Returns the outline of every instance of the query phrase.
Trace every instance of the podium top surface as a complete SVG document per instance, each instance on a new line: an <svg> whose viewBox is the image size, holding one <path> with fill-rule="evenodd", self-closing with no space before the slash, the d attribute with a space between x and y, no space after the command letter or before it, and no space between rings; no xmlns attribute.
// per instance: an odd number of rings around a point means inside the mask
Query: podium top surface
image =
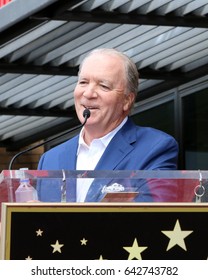
<svg viewBox="0 0 208 280"><path fill-rule="evenodd" d="M21 179L24 175L24 178L64 178L62 177L69 178L100 178L123 179L127 178L136 179L158 178L171 179L208 179L208 170L3 170L0 175L0 184L3 180L12 179Z"/></svg>

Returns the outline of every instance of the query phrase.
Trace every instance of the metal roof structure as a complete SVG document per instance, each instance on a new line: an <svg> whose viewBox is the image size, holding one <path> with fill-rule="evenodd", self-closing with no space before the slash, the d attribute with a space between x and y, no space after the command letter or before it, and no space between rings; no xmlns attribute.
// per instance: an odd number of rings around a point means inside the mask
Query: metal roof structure
<svg viewBox="0 0 208 280"><path fill-rule="evenodd" d="M0 8L0 146L5 147L9 150L15 150L61 132L79 124L74 107L73 92L77 79L77 73L80 62L89 51L95 48L106 47L115 48L128 54L137 65L140 76L139 94L136 103L191 81L208 75L208 0L110 0L70 0L14 0Z"/></svg>

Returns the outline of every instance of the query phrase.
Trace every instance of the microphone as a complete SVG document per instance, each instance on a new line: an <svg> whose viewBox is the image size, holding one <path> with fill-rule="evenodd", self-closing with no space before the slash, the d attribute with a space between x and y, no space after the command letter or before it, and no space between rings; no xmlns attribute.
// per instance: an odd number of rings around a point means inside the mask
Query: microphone
<svg viewBox="0 0 208 280"><path fill-rule="evenodd" d="M9 164L9 170L12 170L12 166L16 158L23 154L28 152L39 147L56 139L74 131L78 129L83 127L86 124L87 120L90 116L90 114L91 114L89 109L85 108L83 112L83 116L85 119L83 123L69 130L64 132L65 133L59 134L59 135L49 139L43 142L28 148L16 154L11 160Z"/></svg>

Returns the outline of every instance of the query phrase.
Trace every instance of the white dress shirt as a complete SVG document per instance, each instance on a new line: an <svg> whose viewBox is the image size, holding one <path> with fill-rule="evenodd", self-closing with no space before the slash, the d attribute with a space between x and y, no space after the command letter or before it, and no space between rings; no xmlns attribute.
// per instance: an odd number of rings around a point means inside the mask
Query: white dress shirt
<svg viewBox="0 0 208 280"><path fill-rule="evenodd" d="M127 116L118 127L117 127L112 131L106 135L100 138L96 139L93 140L89 146L86 144L83 138L83 128L81 131L79 137L79 142L77 152L77 158L76 169L79 170L94 170L97 164L109 143L114 136L121 128L125 123L127 120ZM93 178L90 178L86 179L77 179L77 202L84 202L86 196L90 186L93 180Z"/></svg>

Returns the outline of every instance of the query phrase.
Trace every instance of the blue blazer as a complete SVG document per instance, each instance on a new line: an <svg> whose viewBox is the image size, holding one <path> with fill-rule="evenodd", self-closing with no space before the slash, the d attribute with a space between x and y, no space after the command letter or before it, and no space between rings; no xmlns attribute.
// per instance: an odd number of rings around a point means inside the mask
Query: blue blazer
<svg viewBox="0 0 208 280"><path fill-rule="evenodd" d="M159 130L153 128L136 126L129 117L127 121L124 125L116 134L110 142L94 170L138 170L177 169L178 151L178 145L175 139L171 136ZM79 136L77 135L71 139L55 147L43 154L38 165L38 169L45 170L76 170L76 165L78 142ZM150 201L154 200L159 201L164 201L164 197L160 197L164 191L164 187L162 190L155 190L155 185L151 188L142 183L137 186L137 189L140 193L136 201ZM99 201L103 197L95 181L91 186L87 195L86 201ZM153 189L156 194L156 198L154 199L152 193ZM172 194L169 200L172 200ZM141 191L143 187L145 191ZM165 201L167 201L167 197L165 197Z"/></svg>

